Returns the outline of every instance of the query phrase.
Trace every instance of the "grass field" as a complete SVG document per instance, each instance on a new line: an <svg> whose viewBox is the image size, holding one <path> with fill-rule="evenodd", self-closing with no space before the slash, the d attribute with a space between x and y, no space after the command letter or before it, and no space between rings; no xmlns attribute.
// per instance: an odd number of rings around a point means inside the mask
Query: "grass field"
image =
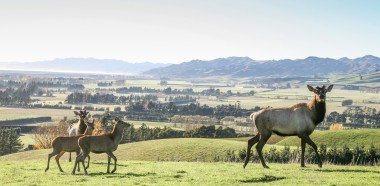
<svg viewBox="0 0 380 186"><path fill-rule="evenodd" d="M118 168L115 174L106 174L106 161L92 161L87 176L80 172L75 175L71 175L73 164L61 164L66 173L60 173L53 165L48 172L44 172L47 162L34 160L28 160L26 161L0 161L0 179L3 185L166 185L250 185L254 184L281 185L377 185L380 178L380 172L378 167L350 166L340 166L326 165L321 169L312 164L306 168L302 168L298 165L294 164L271 164L271 169L265 169L257 164L250 164L244 170L241 163L212 163L190 162L166 162L144 161L128 161L122 160L118 161Z"/></svg>
<svg viewBox="0 0 380 186"><path fill-rule="evenodd" d="M81 172L76 175L70 175L74 162L68 162L68 153L61 158L61 166L66 173L60 173L53 157L48 172L44 172L47 161L47 155L53 150L49 149L21 152L0 157L0 185L107 185L234 185L257 184L280 185L376 185L380 179L380 170L378 166L339 166L326 164L320 169L314 164L307 164L307 168L301 168L299 164L283 164L269 163L270 169L263 169L261 164L251 163L244 170L241 163L225 163L219 162L215 163L209 162L217 155L224 154L229 150L242 150L246 144L245 140L215 139L181 138L183 139L167 139L121 144L115 154L118 159L118 171L114 174L106 174L106 154L91 154L91 164L88 177ZM265 151L274 145L267 145Z"/></svg>

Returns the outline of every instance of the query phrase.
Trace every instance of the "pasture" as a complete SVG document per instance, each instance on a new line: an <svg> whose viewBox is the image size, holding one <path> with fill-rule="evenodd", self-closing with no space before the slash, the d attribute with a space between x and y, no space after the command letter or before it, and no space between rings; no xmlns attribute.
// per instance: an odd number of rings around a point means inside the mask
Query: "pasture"
<svg viewBox="0 0 380 186"><path fill-rule="evenodd" d="M0 157L0 170L4 174L0 175L1 183L7 185L88 185L98 184L115 185L240 185L257 184L282 185L376 185L380 179L380 171L378 166L341 166L326 164L321 169L315 164L306 164L307 168L301 168L299 163L291 164L268 163L271 169L265 169L258 163L250 163L244 170L241 163L212 162L216 155L225 155L229 150L239 151L246 147L245 138L235 139L176 138L178 139L167 139L121 144L115 154L118 159L118 168L115 174L106 174L106 154L91 154L91 163L88 177L81 172L76 175L70 175L73 167L73 162L68 162L68 153L61 158L61 165L65 173L60 173L54 159L51 162L49 171L45 173L47 158L52 149L29 151L6 155ZM332 140L325 140L336 136L335 141L347 141L348 137L364 142L369 139L379 142L378 130L351 130L350 135L329 131L317 132L312 137L319 146L321 141L335 142ZM293 141L299 145L299 139L281 138L273 136L273 143L280 144L285 140ZM280 149L284 147L275 145L266 145L264 150L267 151L274 146ZM363 133L368 139L354 137L358 133ZM317 140L319 135L321 139Z"/></svg>
<svg viewBox="0 0 380 186"><path fill-rule="evenodd" d="M136 161L128 161L121 159L118 162L118 169L115 174L106 174L106 160L96 160L91 162L88 176L84 176L82 171L76 175L71 175L72 163L62 163L62 168L67 172L61 173L52 167L48 172L44 172L46 162L38 160L10 161L0 161L0 179L3 185L166 185L248 185L255 184L278 185L377 185L380 178L380 172L378 167L358 166L344 166L326 165L321 169L316 167L316 165L310 165L306 168L302 168L297 164L271 164L271 169L264 169L258 164L250 164L244 170L241 163L219 163L185 162Z"/></svg>

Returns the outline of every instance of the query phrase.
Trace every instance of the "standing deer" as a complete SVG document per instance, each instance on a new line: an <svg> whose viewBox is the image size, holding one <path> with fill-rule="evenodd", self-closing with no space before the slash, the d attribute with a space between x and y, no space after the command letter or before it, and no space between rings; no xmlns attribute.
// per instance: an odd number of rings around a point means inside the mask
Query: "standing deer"
<svg viewBox="0 0 380 186"><path fill-rule="evenodd" d="M325 86L313 88L311 85L307 85L308 89L315 94L313 99L307 103L300 103L287 108L268 108L254 113L250 116L257 128L258 134L249 140L246 152L245 162L243 166L245 168L248 163L252 146L258 142L256 149L263 167L265 168L269 168L266 164L262 155L262 148L273 133L282 136L298 136L301 140L301 167L305 167L304 158L306 143L310 145L314 150L318 159L318 166L322 168L322 162L318 153L316 144L311 140L309 136L314 130L319 123L323 121L326 111L326 105L325 101L326 97L326 93L331 91L334 85L330 85L326 90Z"/></svg>
<svg viewBox="0 0 380 186"><path fill-rule="evenodd" d="M51 157L56 156L55 158L60 171L64 172L61 167L59 161L60 157L66 152L76 152L77 156L78 156L80 152L80 148L78 144L78 139L83 136L86 135L91 135L94 129L94 119L92 123L91 123L84 121L87 126L87 127L84 134L80 134L75 136L62 136L55 138L52 142L52 144L53 152L48 155L48 159L47 168L46 167L45 172L49 169L49 165ZM90 157L91 156L86 156L88 157L88 161L87 168L89 167ZM79 166L78 167L78 171L80 171Z"/></svg>
<svg viewBox="0 0 380 186"><path fill-rule="evenodd" d="M84 162L85 157L91 152L99 154L100 153L107 153L108 157L107 173L110 173L110 165L111 157L114 161L114 168L111 173L113 173L116 171L117 159L112 152L117 150L118 145L122 139L124 128L130 126L130 124L126 122L120 120L116 117L114 121L114 125L112 133L107 133L95 136L84 136L80 137L78 141L81 152L77 157L72 174L75 174L76 167L79 166L79 161L81 161L84 169L84 173L87 174L87 171Z"/></svg>
<svg viewBox="0 0 380 186"><path fill-rule="evenodd" d="M90 113L85 110L81 110L78 112L79 111L74 111L74 114L77 116L79 116L79 121L75 124L72 125L68 127L68 132L69 136L75 136L80 134L84 134L87 127L87 126L84 121L87 116ZM71 151L69 154L69 162L71 162Z"/></svg>

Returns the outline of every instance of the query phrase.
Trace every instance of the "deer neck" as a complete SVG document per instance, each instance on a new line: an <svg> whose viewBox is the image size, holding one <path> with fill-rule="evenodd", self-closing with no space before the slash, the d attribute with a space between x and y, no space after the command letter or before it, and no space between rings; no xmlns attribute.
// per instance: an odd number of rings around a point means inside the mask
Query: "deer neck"
<svg viewBox="0 0 380 186"><path fill-rule="evenodd" d="M84 134L86 132L87 126L84 121L84 119L80 118L79 121L79 126L78 130L79 134Z"/></svg>
<svg viewBox="0 0 380 186"><path fill-rule="evenodd" d="M115 124L114 128L113 129L112 134L114 141L115 144L119 144L122 138L123 134L124 131L122 126L118 124Z"/></svg>
<svg viewBox="0 0 380 186"><path fill-rule="evenodd" d="M317 125L324 120L325 115L326 111L326 104L323 100L323 102L317 102L315 96L308 104L308 105L312 112L311 116L313 121L315 125Z"/></svg>
<svg viewBox="0 0 380 186"><path fill-rule="evenodd" d="M84 135L92 135L93 130L91 129L89 129L91 128L87 126L86 131L85 129Z"/></svg>

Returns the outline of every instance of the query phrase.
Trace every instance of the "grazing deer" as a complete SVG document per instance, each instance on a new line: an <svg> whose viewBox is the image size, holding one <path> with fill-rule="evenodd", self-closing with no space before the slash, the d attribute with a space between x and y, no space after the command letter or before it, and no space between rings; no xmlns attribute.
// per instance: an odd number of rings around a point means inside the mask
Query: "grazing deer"
<svg viewBox="0 0 380 186"><path fill-rule="evenodd" d="M322 168L322 162L317 150L316 144L311 140L309 136L318 124L323 121L326 111L326 106L325 101L326 97L326 93L331 91L334 85L330 85L326 90L325 86L313 88L311 85L307 85L308 89L315 94L314 98L307 103L300 103L287 108L268 108L252 114L251 117L258 130L258 134L249 140L246 152L245 162L243 166L245 168L248 163L252 146L258 142L256 148L263 167L265 168L269 168L264 161L262 154L262 148L273 133L282 136L298 136L301 140L301 167L305 167L304 159L305 147L306 143L310 145L314 150L318 159L318 166Z"/></svg>
<svg viewBox="0 0 380 186"><path fill-rule="evenodd" d="M74 111L74 114L77 116L79 116L79 121L75 124L72 125L68 127L68 132L69 136L75 136L80 134L84 134L87 127L87 126L84 122L85 119L89 114L90 113L85 110L81 110L78 112L79 111ZM69 154L69 162L71 162L71 151Z"/></svg>
<svg viewBox="0 0 380 186"><path fill-rule="evenodd" d="M77 156L79 155L80 151L80 149L78 143L78 139L83 136L86 135L91 135L94 129L94 119L92 123L91 123L84 121L87 126L87 127L84 134L80 134L75 136L63 136L55 138L52 142L52 144L53 152L48 155L48 159L47 168L46 167L45 172L49 169L49 165L51 157L56 156L55 158L58 166L61 172L64 172L61 167L59 161L60 157L66 152L76 152ZM90 157L91 156L86 156L88 157L88 161L87 168L89 167ZM78 167L78 171L80 171L79 166Z"/></svg>
<svg viewBox="0 0 380 186"><path fill-rule="evenodd" d="M110 163L111 157L114 161L114 168L111 173L114 173L116 170L117 159L112 152L116 150L119 144L122 139L124 128L130 126L130 124L126 122L120 120L116 117L114 121L114 125L112 133L107 133L95 136L84 136L80 137L78 141L81 152L77 157L72 174L75 174L76 166L79 166L79 161L81 161L84 169L84 173L87 174L86 168L84 164L84 159L90 152L97 153L107 153L108 157L107 173L110 173Z"/></svg>

